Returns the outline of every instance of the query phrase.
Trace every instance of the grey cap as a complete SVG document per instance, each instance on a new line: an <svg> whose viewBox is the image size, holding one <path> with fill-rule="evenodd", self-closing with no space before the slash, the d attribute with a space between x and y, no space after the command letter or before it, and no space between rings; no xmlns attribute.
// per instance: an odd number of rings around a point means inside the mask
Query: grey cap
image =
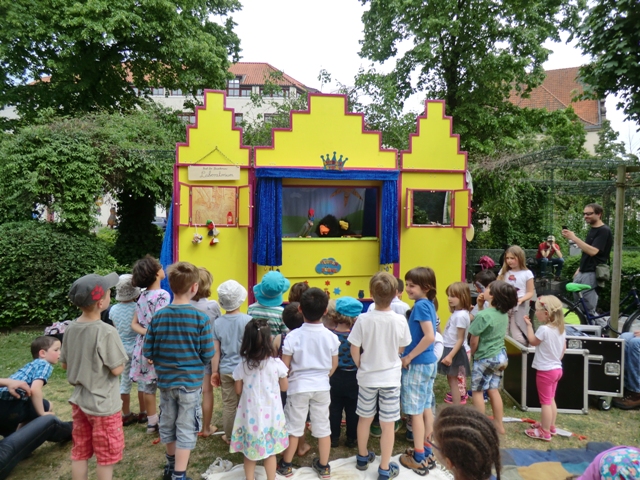
<svg viewBox="0 0 640 480"><path fill-rule="evenodd" d="M547 237L547 241L551 242L555 242L555 237L556 236L550 235Z"/></svg>
<svg viewBox="0 0 640 480"><path fill-rule="evenodd" d="M217 290L219 299L220 306L226 311L232 311L237 309L247 298L247 289L235 280L228 280L219 285Z"/></svg>
<svg viewBox="0 0 640 480"><path fill-rule="evenodd" d="M124 274L119 277L119 280L116 286L116 300L119 301L125 302L137 299L140 295L141 289L132 285L132 274Z"/></svg>
<svg viewBox="0 0 640 480"><path fill-rule="evenodd" d="M104 276L94 274L90 274L82 277L74 282L69 291L69 297L72 303L78 307L89 307L105 297L106 292L118 284L119 280L118 274L114 272Z"/></svg>

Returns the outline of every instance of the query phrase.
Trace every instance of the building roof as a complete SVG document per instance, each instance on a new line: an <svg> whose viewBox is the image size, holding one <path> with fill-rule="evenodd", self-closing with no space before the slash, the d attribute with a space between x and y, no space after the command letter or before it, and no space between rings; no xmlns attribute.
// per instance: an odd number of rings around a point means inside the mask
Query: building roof
<svg viewBox="0 0 640 480"><path fill-rule="evenodd" d="M306 86L280 70L267 63L253 62L238 62L230 66L229 71L236 76L242 76L241 85L264 85L267 80L278 85L293 86L305 91L317 91ZM282 73L282 78L269 78L280 73Z"/></svg>
<svg viewBox="0 0 640 480"><path fill-rule="evenodd" d="M529 98L521 98L516 91L512 90L509 101L518 107L539 108L545 108L549 111L554 111L572 106L577 115L587 127L600 127L604 118L604 111L600 115L600 100L585 100L574 102L570 99L583 91L583 87L578 77L580 67L573 67L546 71L546 77L541 85L531 91Z"/></svg>

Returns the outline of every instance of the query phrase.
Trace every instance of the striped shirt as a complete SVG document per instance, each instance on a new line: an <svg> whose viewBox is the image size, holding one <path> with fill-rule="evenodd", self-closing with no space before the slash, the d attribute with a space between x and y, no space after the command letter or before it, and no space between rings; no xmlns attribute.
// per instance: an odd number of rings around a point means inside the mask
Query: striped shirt
<svg viewBox="0 0 640 480"><path fill-rule="evenodd" d="M247 314L254 319L265 319L270 327L272 337L289 332L289 330L283 322L282 317L283 307L280 306L274 307L265 306L257 302L250 305L248 308Z"/></svg>
<svg viewBox="0 0 640 480"><path fill-rule="evenodd" d="M158 378L158 388L167 389L182 387L189 389L196 389L201 387L205 364L210 362L215 352L208 315L187 304L172 304L155 313L146 333L143 351L144 356L153 361Z"/></svg>

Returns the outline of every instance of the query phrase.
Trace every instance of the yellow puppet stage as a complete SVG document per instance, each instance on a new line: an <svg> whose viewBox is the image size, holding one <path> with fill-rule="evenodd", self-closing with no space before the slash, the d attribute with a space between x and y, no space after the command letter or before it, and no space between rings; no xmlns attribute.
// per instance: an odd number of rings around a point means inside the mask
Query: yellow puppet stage
<svg viewBox="0 0 640 480"><path fill-rule="evenodd" d="M445 287L464 278L465 231L469 226L469 192L466 180L467 154L459 151L459 138L451 133L451 118L444 116L444 102L427 100L424 114L417 119L417 132L411 135L409 150L403 152L382 148L380 133L365 130L362 115L348 112L346 98L341 95L309 94L309 110L291 113L291 128L273 130L272 147L247 147L242 144L241 130L234 126L233 110L225 108L224 92L206 91L204 107L198 107L196 124L188 127L187 143L178 145L174 177L175 190L172 217L172 257L206 267L214 276L213 291L224 280L235 279L251 290L267 271L278 268L292 283L303 281L323 289L334 299L346 295L369 300L368 281L376 271L386 270L402 278L407 270L416 266L430 266L436 271L441 318L447 318ZM348 236L325 238L316 233L317 223L329 213L345 223ZM304 228L310 218L315 225Z"/></svg>

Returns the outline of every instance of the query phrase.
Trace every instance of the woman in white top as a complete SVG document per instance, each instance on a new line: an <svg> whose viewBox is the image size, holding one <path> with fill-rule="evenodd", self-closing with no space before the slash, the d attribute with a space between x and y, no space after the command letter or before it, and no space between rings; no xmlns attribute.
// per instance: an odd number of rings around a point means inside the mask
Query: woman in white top
<svg viewBox="0 0 640 480"><path fill-rule="evenodd" d="M518 304L514 309L509 312L509 335L517 341L525 346L529 345L527 337L527 327L524 320L525 315L527 315L529 300L534 296L534 275L526 266L525 253L521 247L514 245L505 250L505 256L504 263L498 275L498 280L502 280L512 285L516 288L518 297Z"/></svg>

